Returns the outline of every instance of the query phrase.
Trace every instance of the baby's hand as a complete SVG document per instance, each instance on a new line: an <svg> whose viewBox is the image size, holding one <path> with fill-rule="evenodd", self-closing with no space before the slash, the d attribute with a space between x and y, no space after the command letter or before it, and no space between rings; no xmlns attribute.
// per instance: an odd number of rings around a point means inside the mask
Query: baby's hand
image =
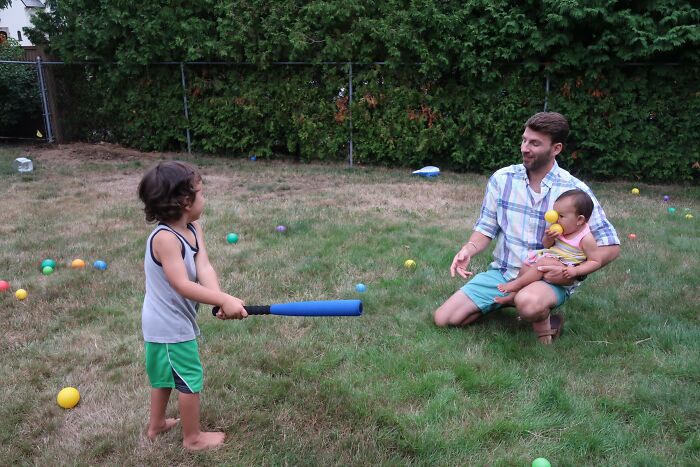
<svg viewBox="0 0 700 467"><path fill-rule="evenodd" d="M550 230L548 227L545 231L545 236L549 239L554 240L560 235L558 232Z"/></svg>
<svg viewBox="0 0 700 467"><path fill-rule="evenodd" d="M563 275L568 279L573 279L577 277L577 274L574 266L568 266L567 267L563 269Z"/></svg>
<svg viewBox="0 0 700 467"><path fill-rule="evenodd" d="M243 301L233 296L229 296L229 297L222 305L216 316L221 319L242 319L248 316L248 314L245 309Z"/></svg>

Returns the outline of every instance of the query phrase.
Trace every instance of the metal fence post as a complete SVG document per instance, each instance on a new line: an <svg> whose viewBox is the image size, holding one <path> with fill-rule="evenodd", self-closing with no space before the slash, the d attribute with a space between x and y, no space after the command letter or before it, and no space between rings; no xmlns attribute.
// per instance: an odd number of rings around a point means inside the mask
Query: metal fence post
<svg viewBox="0 0 700 467"><path fill-rule="evenodd" d="M184 113L186 120L186 129L187 147L188 155L191 155L191 140L189 124L189 117L188 104L186 82L184 68L184 63L180 62L181 79L183 92Z"/></svg>
<svg viewBox="0 0 700 467"><path fill-rule="evenodd" d="M549 75L546 75L545 91L544 106L544 112L547 112L548 104L548 98L550 87L550 79Z"/></svg>
<svg viewBox="0 0 700 467"><path fill-rule="evenodd" d="M43 113L45 125L46 135L47 142L52 143L54 141L50 118L48 103L47 93L47 89L45 83L43 73L43 68L41 60L41 56L36 58L37 68L37 73L39 82L40 90L40 94L42 102Z"/></svg>
<svg viewBox="0 0 700 467"><path fill-rule="evenodd" d="M352 79L353 75L352 70L352 62L349 62L349 103L348 107L349 125L349 166L352 167L353 165L353 135L352 114L353 92Z"/></svg>

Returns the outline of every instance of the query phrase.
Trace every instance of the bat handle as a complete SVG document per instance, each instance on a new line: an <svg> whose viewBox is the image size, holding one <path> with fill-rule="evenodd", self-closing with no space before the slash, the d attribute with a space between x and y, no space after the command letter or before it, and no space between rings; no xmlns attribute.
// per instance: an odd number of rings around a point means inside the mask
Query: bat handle
<svg viewBox="0 0 700 467"><path fill-rule="evenodd" d="M249 305L244 307L248 315L257 315L270 314L270 306L259 306ZM212 308L212 316L216 316L220 309L219 305Z"/></svg>

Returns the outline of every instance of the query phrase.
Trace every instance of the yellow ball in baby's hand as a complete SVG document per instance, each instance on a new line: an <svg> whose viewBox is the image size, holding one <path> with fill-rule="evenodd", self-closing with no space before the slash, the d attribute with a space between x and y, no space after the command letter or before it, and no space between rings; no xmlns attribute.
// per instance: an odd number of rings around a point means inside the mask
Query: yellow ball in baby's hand
<svg viewBox="0 0 700 467"><path fill-rule="evenodd" d="M546 221L550 223L554 223L557 222L559 216L557 211L555 210L549 210L545 213L544 217Z"/></svg>
<svg viewBox="0 0 700 467"><path fill-rule="evenodd" d="M408 269L413 269L416 267L416 263L414 260L410 259L409 259L404 262L404 266Z"/></svg>
<svg viewBox="0 0 700 467"><path fill-rule="evenodd" d="M559 224L552 224L549 228L550 232L556 233L561 235L563 232L563 227Z"/></svg>
<svg viewBox="0 0 700 467"><path fill-rule="evenodd" d="M73 387L66 387L59 392L57 396L57 402L59 406L65 409L70 409L76 406L80 399L80 395L77 389Z"/></svg>

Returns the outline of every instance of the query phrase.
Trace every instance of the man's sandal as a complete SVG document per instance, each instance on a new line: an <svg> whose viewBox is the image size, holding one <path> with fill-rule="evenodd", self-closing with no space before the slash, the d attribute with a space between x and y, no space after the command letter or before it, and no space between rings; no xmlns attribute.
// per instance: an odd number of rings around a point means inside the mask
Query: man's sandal
<svg viewBox="0 0 700 467"><path fill-rule="evenodd" d="M550 330L543 331L538 333L538 337L542 337L551 336L553 340L560 337L563 328L564 320L564 316L559 314L551 314L550 317Z"/></svg>

